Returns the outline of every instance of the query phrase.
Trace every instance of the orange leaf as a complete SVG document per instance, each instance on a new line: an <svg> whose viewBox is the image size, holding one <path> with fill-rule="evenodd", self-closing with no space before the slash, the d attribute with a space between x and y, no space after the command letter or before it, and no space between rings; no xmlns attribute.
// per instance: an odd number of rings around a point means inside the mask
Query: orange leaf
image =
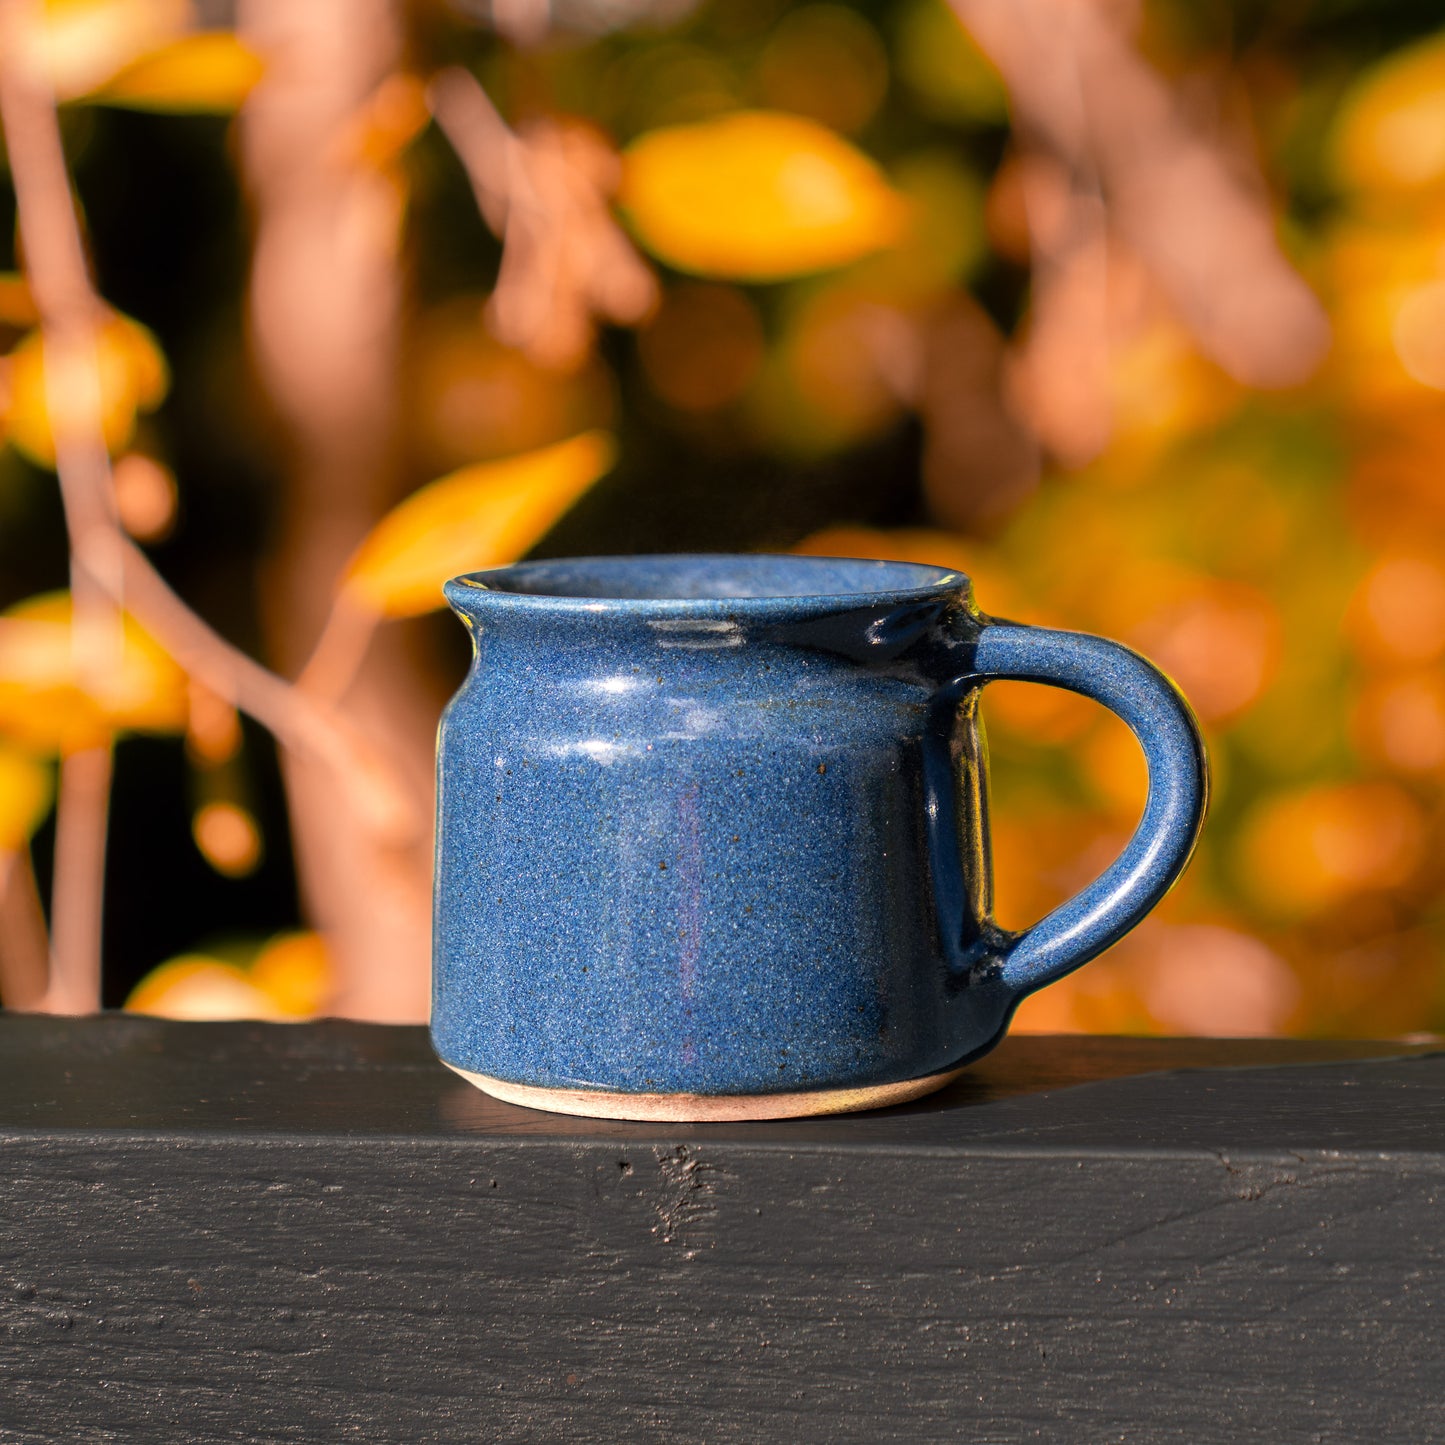
<svg viewBox="0 0 1445 1445"><path fill-rule="evenodd" d="M841 266L897 241L904 232L907 206L871 159L825 127L799 116L760 111L735 113L702 122L659 129L643 135L626 150L619 200L642 244L670 266L698 274L754 281L771 281Z"/></svg>
<svg viewBox="0 0 1445 1445"><path fill-rule="evenodd" d="M452 576L513 561L525 554L593 483L610 469L616 452L612 438L602 431L591 431L545 449L506 459L467 466L412 493L379 523L352 558L343 586L350 598L371 611L393 617L418 615L444 605L440 585Z"/></svg>
<svg viewBox="0 0 1445 1445"><path fill-rule="evenodd" d="M229 31L208 31L182 37L137 59L114 76L89 98L97 102L118 107L165 112L226 114L236 110L262 76L263 61Z"/></svg>
<svg viewBox="0 0 1445 1445"><path fill-rule="evenodd" d="M270 941L255 958L250 971L250 980L271 998L286 1015L300 1018L314 1017L325 1007L334 989L333 973L325 943L319 934L312 932L282 934Z"/></svg>
<svg viewBox="0 0 1445 1445"><path fill-rule="evenodd" d="M27 279L17 272L2 272L0 276L0 324L12 327L30 327L36 324L38 316Z"/></svg>

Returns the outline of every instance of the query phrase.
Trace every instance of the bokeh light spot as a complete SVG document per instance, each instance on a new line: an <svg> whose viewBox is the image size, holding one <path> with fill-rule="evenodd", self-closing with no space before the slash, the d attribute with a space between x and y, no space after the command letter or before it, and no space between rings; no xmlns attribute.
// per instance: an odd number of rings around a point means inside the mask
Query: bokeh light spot
<svg viewBox="0 0 1445 1445"><path fill-rule="evenodd" d="M1301 997L1300 984L1287 964L1261 941L1232 929L1208 925L1162 928L1143 990L1144 1002L1158 1024L1168 1031L1189 1035L1240 1037L1273 1035L1284 1030Z"/></svg>
<svg viewBox="0 0 1445 1445"><path fill-rule="evenodd" d="M1433 773L1445 766L1445 677L1435 670L1379 679L1367 688L1356 707L1354 718L1356 740L1363 753L1400 773L1421 775Z"/></svg>
<svg viewBox="0 0 1445 1445"><path fill-rule="evenodd" d="M881 103L888 87L888 59L880 38L868 21L855 11L837 4L806 5L785 15L776 26L759 62L758 81L763 99L770 107L805 114L845 134L858 131L871 119Z"/></svg>
<svg viewBox="0 0 1445 1445"><path fill-rule="evenodd" d="M1445 652L1445 564L1427 555L1397 554L1379 558L1366 574L1356 596L1354 611L1356 644L1368 660L1419 662L1433 660Z"/></svg>
<svg viewBox="0 0 1445 1445"><path fill-rule="evenodd" d="M1267 597L1247 585L1211 581L1189 596L1160 610L1135 630L1134 639L1161 666L1177 680L1201 718L1217 723L1243 711L1263 693L1278 667L1281 648L1281 623Z"/></svg>
<svg viewBox="0 0 1445 1445"><path fill-rule="evenodd" d="M681 410L700 413L715 410L741 397L761 366L765 347L762 325L752 304L743 293L732 287L694 283L679 285L668 292L655 318L638 334L639 353L649 384L660 397Z"/></svg>
<svg viewBox="0 0 1445 1445"><path fill-rule="evenodd" d="M258 866L262 855L261 835L255 820L249 812L238 804L227 802L213 802L200 807L193 820L193 834L197 847L216 870L229 877L240 877L250 873Z"/></svg>
<svg viewBox="0 0 1445 1445"><path fill-rule="evenodd" d="M1415 380L1437 390L1445 390L1445 280L1410 292L1396 311L1392 332L1394 348L1406 372Z"/></svg>
<svg viewBox="0 0 1445 1445"><path fill-rule="evenodd" d="M1399 888L1409 882L1423 858L1427 830L1420 806L1410 794L1390 783L1360 783L1316 787L1270 799L1258 806L1244 825L1235 857L1236 873L1242 888L1268 913L1305 915L1317 913L1362 893Z"/></svg>
<svg viewBox="0 0 1445 1445"><path fill-rule="evenodd" d="M154 458L133 451L118 459L113 469L115 501L120 521L130 535L143 542L155 542L164 539L173 528L177 514L178 492L174 475Z"/></svg>

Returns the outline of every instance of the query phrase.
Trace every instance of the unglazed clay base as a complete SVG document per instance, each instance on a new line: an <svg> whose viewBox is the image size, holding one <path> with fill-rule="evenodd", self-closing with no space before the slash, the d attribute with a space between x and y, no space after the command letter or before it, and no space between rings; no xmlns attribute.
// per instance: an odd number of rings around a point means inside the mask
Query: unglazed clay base
<svg viewBox="0 0 1445 1445"><path fill-rule="evenodd" d="M914 1079L868 1087L809 1090L796 1092L743 1095L650 1094L542 1087L516 1084L446 1064L453 1071L483 1091L503 1101L535 1109L589 1117L650 1121L691 1122L723 1122L823 1115L862 1111L908 1102L938 1090L963 1074L962 1066Z"/></svg>

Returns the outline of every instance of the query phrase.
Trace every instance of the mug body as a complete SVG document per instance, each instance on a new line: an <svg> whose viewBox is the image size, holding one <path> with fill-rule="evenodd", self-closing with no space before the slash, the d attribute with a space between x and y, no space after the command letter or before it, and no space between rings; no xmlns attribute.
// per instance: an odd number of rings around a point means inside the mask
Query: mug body
<svg viewBox="0 0 1445 1445"><path fill-rule="evenodd" d="M453 581L447 595L473 635L474 665L441 722L432 1034L441 1059L494 1094L551 1108L628 1117L756 1117L860 1107L924 1093L992 1043L1006 1024L1007 1003L978 962L989 942L984 763L974 692L940 689L930 650L941 616L971 616L967 580L940 567L799 557L588 558L520 565Z"/></svg>

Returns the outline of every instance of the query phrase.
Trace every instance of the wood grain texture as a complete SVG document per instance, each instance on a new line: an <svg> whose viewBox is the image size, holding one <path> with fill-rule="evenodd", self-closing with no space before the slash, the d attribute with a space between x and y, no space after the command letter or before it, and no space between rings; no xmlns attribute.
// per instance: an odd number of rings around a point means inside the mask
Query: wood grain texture
<svg viewBox="0 0 1445 1445"><path fill-rule="evenodd" d="M1017 1038L932 1100L868 1116L693 1126L592 1121L536 1114L489 1099L433 1062L421 1030L334 1024L301 1027L0 1019L0 1440L375 1441L563 1440L1104 1442L1427 1441L1445 1438L1445 1055L1400 1046Z"/></svg>

